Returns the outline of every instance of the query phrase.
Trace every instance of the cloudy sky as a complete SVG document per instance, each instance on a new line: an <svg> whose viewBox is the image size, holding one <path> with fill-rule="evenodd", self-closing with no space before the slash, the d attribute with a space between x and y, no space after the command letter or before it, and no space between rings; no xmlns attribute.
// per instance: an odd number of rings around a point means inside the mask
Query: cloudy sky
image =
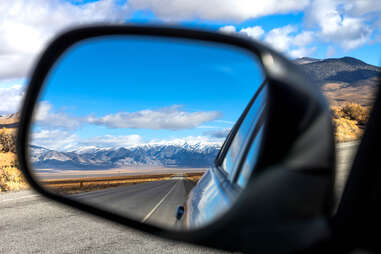
<svg viewBox="0 0 381 254"><path fill-rule="evenodd" d="M72 26L97 22L120 23L160 23L180 25L230 33L236 33L259 40L293 58L306 56L320 58L352 56L374 65L379 65L381 57L381 6L378 0L359 1L347 0L205 0L182 1L174 0L58 0L14 0L0 2L0 102L0 114L17 112L33 62L44 47L57 33ZM133 119L139 110L137 111L127 111L121 114L92 119L94 125L106 124L113 117ZM155 114L159 115L168 110L176 111L186 110L175 105L168 105L156 109ZM190 114L195 112L183 111Z"/></svg>
<svg viewBox="0 0 381 254"><path fill-rule="evenodd" d="M264 79L259 62L254 56L241 49L209 43L199 43L181 40L177 41L165 39L149 39L135 36L129 37L113 36L93 39L74 46L57 62L47 78L40 98L33 128L33 144L57 150L73 150L87 146L110 147L172 142L178 143L182 141L187 143L210 142L221 144L228 131L240 115Z"/></svg>

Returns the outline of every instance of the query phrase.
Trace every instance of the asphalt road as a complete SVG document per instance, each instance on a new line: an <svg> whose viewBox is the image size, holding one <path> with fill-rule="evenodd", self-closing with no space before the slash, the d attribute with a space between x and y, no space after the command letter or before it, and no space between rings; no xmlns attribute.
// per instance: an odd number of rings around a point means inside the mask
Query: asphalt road
<svg viewBox="0 0 381 254"><path fill-rule="evenodd" d="M178 206L184 204L188 194L195 184L191 181L183 180L182 175L167 181L158 181L118 187L97 191L79 194L70 197L80 201L130 217L143 222L150 223L171 228L176 227L175 211Z"/></svg>
<svg viewBox="0 0 381 254"><path fill-rule="evenodd" d="M21 191L12 193L0 194L0 254L27 253L138 253L158 253L162 254L171 253L224 253L219 251L190 245L182 243L164 240L154 237L111 223L102 220L70 208L59 205L40 196L31 191Z"/></svg>
<svg viewBox="0 0 381 254"><path fill-rule="evenodd" d="M356 153L359 142L357 141L352 141L354 142L349 142L341 143L337 144L336 149L336 164L337 166L335 179L336 177L335 187L336 197L340 198L342 194L348 175L349 171L348 169L351 165L353 161L355 153Z"/></svg>
<svg viewBox="0 0 381 254"><path fill-rule="evenodd" d="M31 191L22 191L10 193L0 194L0 253L162 253L222 253L222 252L181 243L159 239L127 228L116 225L49 201ZM347 174L347 168L349 167L357 144L353 143L339 144L337 180L338 193L344 184ZM176 185L179 179L175 179L173 183L167 186L156 186L158 190L164 188L181 188L180 184ZM170 214L165 211L161 214ZM148 219L154 220L153 216Z"/></svg>

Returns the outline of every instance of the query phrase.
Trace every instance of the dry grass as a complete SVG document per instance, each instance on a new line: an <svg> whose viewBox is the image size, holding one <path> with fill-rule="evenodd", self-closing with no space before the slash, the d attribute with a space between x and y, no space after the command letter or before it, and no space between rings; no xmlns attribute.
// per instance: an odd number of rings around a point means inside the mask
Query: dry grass
<svg viewBox="0 0 381 254"><path fill-rule="evenodd" d="M15 153L16 147L15 141L16 139L16 135L15 133L16 129L12 129L2 128L0 131L0 192L11 191L19 190L29 188L21 172L18 167L17 157Z"/></svg>
<svg viewBox="0 0 381 254"><path fill-rule="evenodd" d="M132 182L109 182L105 181L101 183L97 182L89 183L84 183L60 184L48 185L44 186L46 187L51 191L55 193L62 194L75 194L79 193L95 191L113 187L117 187L123 185L133 185L138 183Z"/></svg>
<svg viewBox="0 0 381 254"><path fill-rule="evenodd" d="M15 153L16 151L16 132L14 128L12 129L11 129L4 128L0 129L0 152L6 153L9 152Z"/></svg>
<svg viewBox="0 0 381 254"><path fill-rule="evenodd" d="M117 187L123 185L128 185L147 182L158 181L170 180L174 174L159 174L157 175L143 175L121 176L99 177L74 178L70 179L59 179L45 180L41 181L42 184L53 192L58 193L62 193L71 194L99 190L112 187Z"/></svg>
<svg viewBox="0 0 381 254"><path fill-rule="evenodd" d="M359 104L350 102L346 102L341 106L331 106L332 113L333 117L333 121L335 129L335 136L337 142L343 142L357 140L361 138L363 131L365 125L368 120L370 111L370 106L363 106Z"/></svg>
<svg viewBox="0 0 381 254"><path fill-rule="evenodd" d="M187 180L192 181L196 183L197 183L204 174L206 172L194 172L190 173L184 173L184 175L186 179Z"/></svg>
<svg viewBox="0 0 381 254"><path fill-rule="evenodd" d="M339 142L344 142L357 140L362 136L363 130L359 128L356 121L343 118L338 118L340 119L333 119L333 121L335 128L335 133L336 141Z"/></svg>
<svg viewBox="0 0 381 254"><path fill-rule="evenodd" d="M0 192L11 191L19 190L28 188L28 186L21 172L18 168L16 155L15 154L11 152L6 152L8 153L0 153Z"/></svg>
<svg viewBox="0 0 381 254"><path fill-rule="evenodd" d="M341 104L336 104L331 107L335 132L336 141L341 142L357 140L362 136L364 127L369 118L370 106L363 106L357 103L350 102L346 102ZM29 188L19 169L15 152L15 129L10 129L2 128L0 131L0 192L19 190ZM114 179L106 178L80 180L76 179L69 179L57 181L44 181L45 185L57 192L72 193L91 191L123 185L135 184L144 182L169 180L174 174L169 174L161 177L150 175L140 176L136 176L128 178L122 178L118 177ZM197 172L184 174L186 180L198 182L203 173Z"/></svg>
<svg viewBox="0 0 381 254"><path fill-rule="evenodd" d="M138 175L120 176L98 177L88 177L65 179L56 179L42 180L41 182L45 187L49 188L52 192L64 194L71 194L94 191L108 188L128 185L132 185L142 183L157 181L165 181L173 179L177 175L174 173L164 173L162 174L152 174ZM183 179L192 181L197 182L205 172L192 172L190 173L184 173Z"/></svg>
<svg viewBox="0 0 381 254"><path fill-rule="evenodd" d="M322 90L325 95L332 105L341 105L345 103L350 101L359 104L369 106L373 104L375 98L377 86L378 82L379 82L377 78L372 78L374 79L363 80L351 85L347 83L342 82L338 83L326 83L322 86Z"/></svg>

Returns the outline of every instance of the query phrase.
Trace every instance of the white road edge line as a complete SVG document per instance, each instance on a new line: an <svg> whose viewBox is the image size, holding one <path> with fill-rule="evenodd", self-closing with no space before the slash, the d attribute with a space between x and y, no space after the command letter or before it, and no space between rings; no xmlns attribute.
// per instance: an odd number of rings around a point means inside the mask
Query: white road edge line
<svg viewBox="0 0 381 254"><path fill-rule="evenodd" d="M17 198L11 199L0 200L0 203L10 201L21 199L32 197L36 197L41 195L30 195L26 196Z"/></svg>
<svg viewBox="0 0 381 254"><path fill-rule="evenodd" d="M169 191L156 205L143 219L142 221L143 223L147 221L150 217L157 209L164 201L167 197L173 190L176 187L177 183L174 184L174 185Z"/></svg>

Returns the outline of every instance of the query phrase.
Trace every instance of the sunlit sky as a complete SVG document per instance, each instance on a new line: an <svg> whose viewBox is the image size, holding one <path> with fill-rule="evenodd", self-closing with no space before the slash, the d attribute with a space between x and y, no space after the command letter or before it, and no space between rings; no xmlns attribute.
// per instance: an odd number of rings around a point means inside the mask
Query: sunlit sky
<svg viewBox="0 0 381 254"><path fill-rule="evenodd" d="M351 56L373 65L380 65L381 51L381 6L378 0L361 1L349 0L291 0L287 1L271 0L266 1L258 0L195 0L191 1L165 0L58 0L14 0L0 2L0 8L0 68L0 115L17 112L27 84L28 76L37 57L49 41L58 33L73 26L101 22L123 24L156 24L177 25L235 34L258 40L283 53L292 59L300 57L331 58ZM138 112L134 108L129 108L127 112ZM185 108L181 110L195 111L199 109ZM58 135L51 134L52 139Z"/></svg>
<svg viewBox="0 0 381 254"><path fill-rule="evenodd" d="M75 46L61 58L52 70L45 84L36 119L33 136L35 144L54 149L71 150L87 146L109 147L114 146L132 146L141 144L170 142L184 140L188 143L207 142L221 143L224 137L243 111L249 101L263 81L264 77L259 63L255 56L241 49L210 43L200 43L181 40L146 37L122 37L118 36L88 40ZM115 144L115 136L121 139Z"/></svg>

